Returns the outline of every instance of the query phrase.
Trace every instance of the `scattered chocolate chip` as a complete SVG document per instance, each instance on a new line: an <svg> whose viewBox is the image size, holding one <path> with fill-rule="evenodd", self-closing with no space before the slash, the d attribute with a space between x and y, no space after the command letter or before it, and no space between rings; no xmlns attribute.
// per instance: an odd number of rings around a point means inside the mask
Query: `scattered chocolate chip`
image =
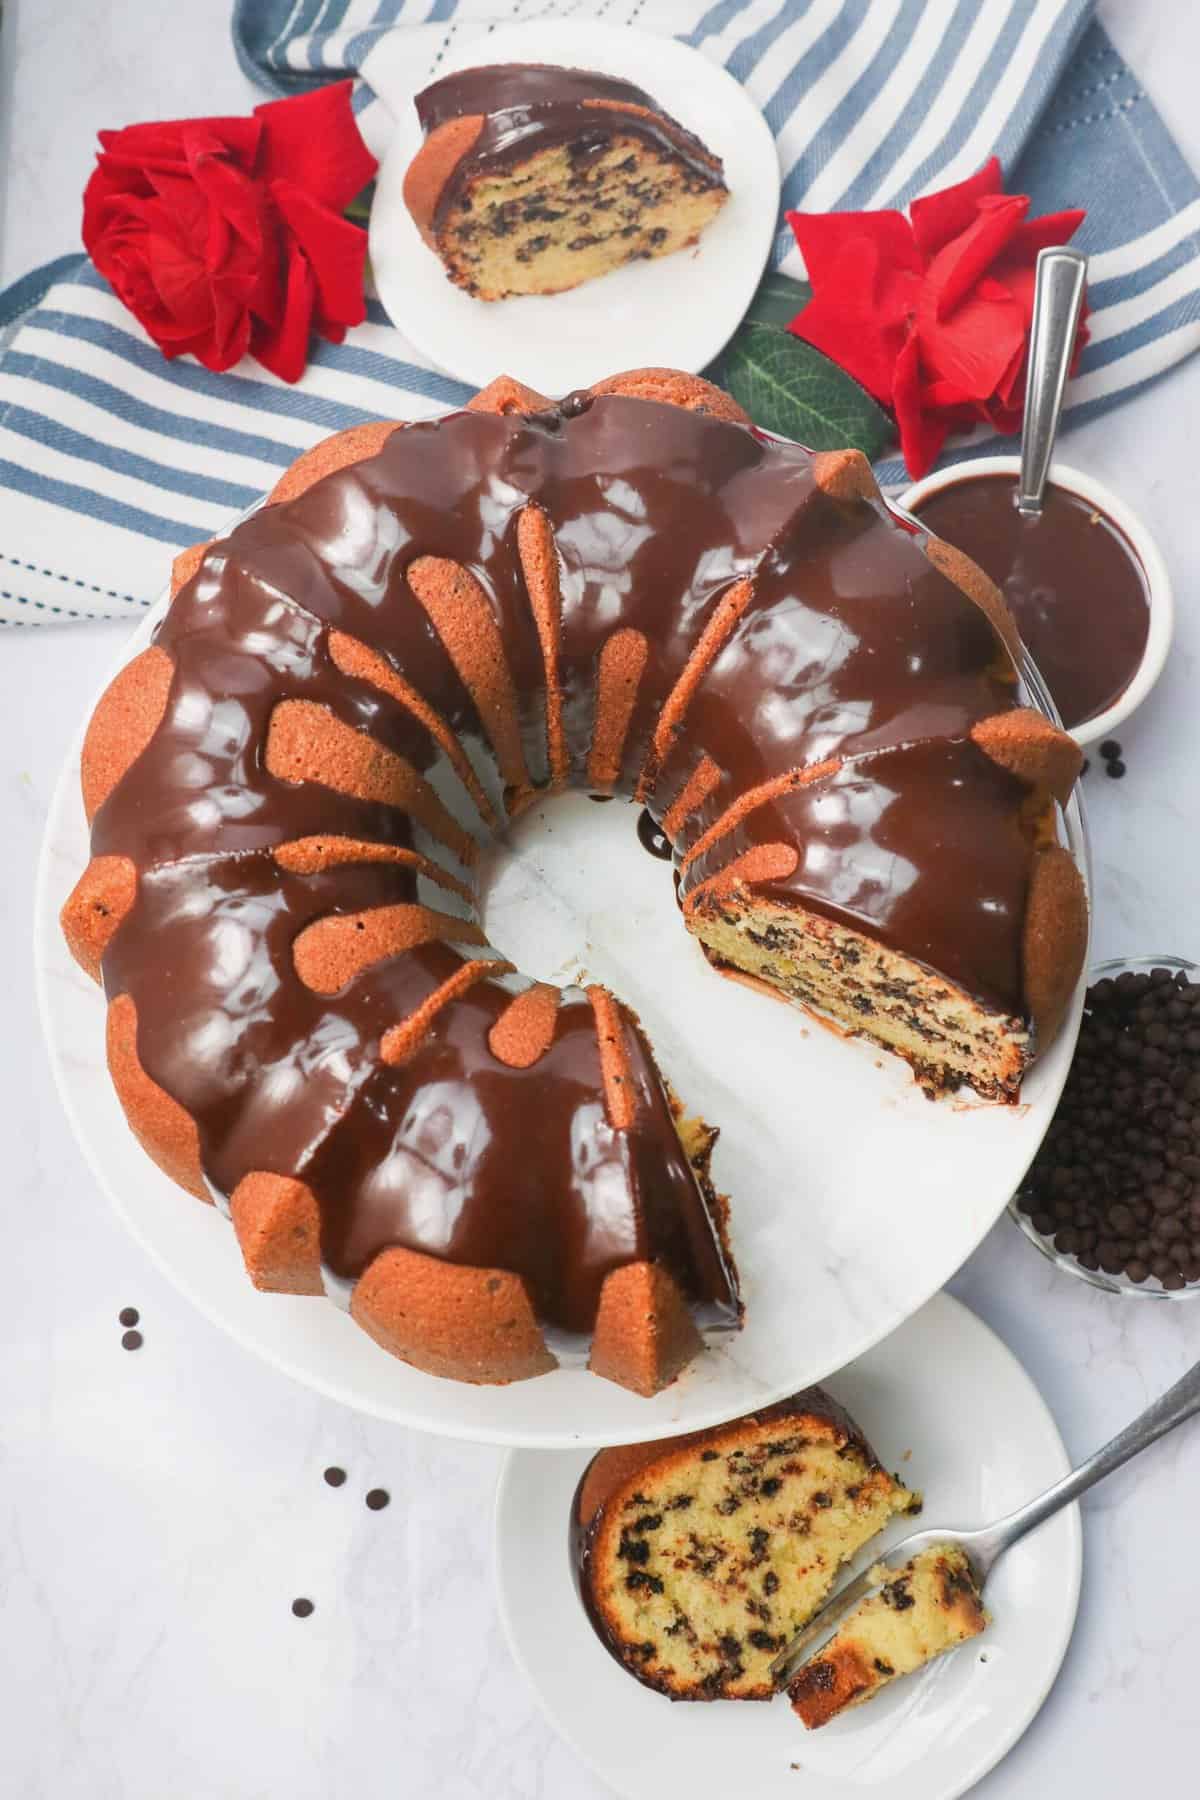
<svg viewBox="0 0 1200 1800"><path fill-rule="evenodd" d="M1080 771L1081 777L1088 774L1090 767L1090 761L1085 758L1082 763Z"/></svg>
<svg viewBox="0 0 1200 1800"><path fill-rule="evenodd" d="M1100 756L1107 761L1120 758L1122 751L1122 747L1118 741L1109 739L1103 742L1100 747Z"/></svg>
<svg viewBox="0 0 1200 1800"><path fill-rule="evenodd" d="M1106 763L1106 774L1113 779L1120 779L1126 774L1126 764L1121 759L1113 759Z"/></svg>
<svg viewBox="0 0 1200 1800"><path fill-rule="evenodd" d="M299 1597L293 1600L291 1609L294 1616L298 1618L308 1618L314 1611L314 1603L308 1598Z"/></svg>
<svg viewBox="0 0 1200 1800"><path fill-rule="evenodd" d="M124 1332L121 1339L122 1347L128 1351L135 1351L143 1345L144 1339L139 1330L129 1329Z"/></svg>
<svg viewBox="0 0 1200 1800"><path fill-rule="evenodd" d="M121 1310L118 1316L120 1324L125 1327L133 1327L139 1323L140 1315L138 1309L130 1305Z"/></svg>
<svg viewBox="0 0 1200 1800"><path fill-rule="evenodd" d="M327 1485L334 1488L338 1488L344 1484L347 1478L345 1470L337 1466L330 1466L323 1471L323 1478Z"/></svg>
<svg viewBox="0 0 1200 1800"><path fill-rule="evenodd" d="M387 1490L380 1488L369 1490L365 1497L365 1504L371 1511L378 1511L387 1507L390 1501L390 1495Z"/></svg>

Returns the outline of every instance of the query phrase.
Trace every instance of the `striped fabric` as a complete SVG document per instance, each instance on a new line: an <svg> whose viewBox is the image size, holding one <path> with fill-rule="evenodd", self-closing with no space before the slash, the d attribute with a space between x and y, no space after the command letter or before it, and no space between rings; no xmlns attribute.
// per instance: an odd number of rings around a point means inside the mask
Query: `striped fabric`
<svg viewBox="0 0 1200 1800"><path fill-rule="evenodd" d="M1092 255L1092 340L1069 400L1080 416L1110 405L1200 346L1200 189L1146 96L1079 0L598 0L239 0L234 25L239 58L261 84L283 94L354 71L360 126L377 153L387 145L393 108L436 72L448 49L477 38L482 61L493 24L536 16L594 17L679 36L728 68L748 88L778 135L786 206L829 209L893 205L968 174L994 152L1038 211L1083 204L1090 215L1076 241ZM188 360L167 363L81 255L37 271L0 296L0 622L27 625L124 616L154 602L176 549L212 535L263 491L301 450L332 430L373 417L424 417L463 403L470 390L424 365L376 306L341 347L318 342L302 382L289 388L251 361L215 376ZM788 273L804 273L787 229L780 231L775 260ZM885 464L881 476L902 481L902 468Z"/></svg>

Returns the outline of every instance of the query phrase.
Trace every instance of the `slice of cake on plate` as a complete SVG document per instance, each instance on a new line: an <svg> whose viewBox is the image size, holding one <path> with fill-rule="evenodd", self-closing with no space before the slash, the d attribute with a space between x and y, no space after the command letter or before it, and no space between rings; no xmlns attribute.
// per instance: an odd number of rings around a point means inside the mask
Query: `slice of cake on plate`
<svg viewBox="0 0 1200 1800"><path fill-rule="evenodd" d="M897 1572L881 1564L871 1573L882 1584L860 1604L828 1643L803 1666L788 1688L793 1708L808 1729L819 1727L848 1708L859 1705L897 1677L908 1674L982 1632L990 1622L968 1557L959 1547L947 1543L920 1552Z"/></svg>
<svg viewBox="0 0 1200 1800"><path fill-rule="evenodd" d="M452 281L483 301L564 291L634 260L658 258L694 243L728 198L721 160L634 84L596 72L536 64L497 64L447 75L418 94L415 102L425 140L405 175L404 200L425 241L439 255Z"/></svg>
<svg viewBox="0 0 1200 1800"><path fill-rule="evenodd" d="M854 1422L822 1389L816 1388L718 1428L668 1441L602 1451L590 1463L576 1493L572 1524L574 1565L583 1603L605 1647L639 1680L674 1699L770 1699L775 1691L768 1665L827 1596L840 1569L896 1515L919 1511L921 1498L885 1470Z"/></svg>

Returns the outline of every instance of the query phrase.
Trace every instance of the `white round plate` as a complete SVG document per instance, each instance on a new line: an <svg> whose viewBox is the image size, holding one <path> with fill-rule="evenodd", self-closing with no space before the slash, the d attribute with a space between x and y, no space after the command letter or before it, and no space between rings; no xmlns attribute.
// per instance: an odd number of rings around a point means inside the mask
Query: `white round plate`
<svg viewBox="0 0 1200 1800"><path fill-rule="evenodd" d="M499 1606L511 1650L553 1725L584 1762L626 1800L656 1800L685 1793L689 1800L857 1800L886 1793L887 1800L951 1800L975 1783L1011 1748L1040 1708L1061 1665L1076 1616L1081 1566L1081 1532L1077 1507L1070 1507L1009 1553L988 1582L987 1600L995 1621L983 1636L814 1733L807 1732L782 1697L765 1705L671 1703L633 1680L602 1648L582 1610L572 1582L566 1546L570 1505L586 1456L566 1452L537 1456L517 1451L507 1457L497 1490L494 1565ZM996 1336L958 1302L941 1294L891 1337L829 1382L886 1463L926 1495L920 1525L981 1526L1017 1506L1064 1475L1070 1465L1054 1422L1028 1375ZM915 1526L897 1519L878 1543L896 1542Z"/></svg>
<svg viewBox="0 0 1200 1800"><path fill-rule="evenodd" d="M1066 1076L1082 1010L1083 983L1059 1038L1028 1078L1017 1107L924 1098L905 1065L714 973L682 927L668 867L640 848L633 807L572 794L530 811L509 832L516 850L487 892L487 923L497 945L519 966L543 979L602 981L637 1008L666 1074L691 1108L720 1127L713 1178L733 1199L732 1236L747 1314L743 1331L721 1340L650 1401L575 1368L497 1389L430 1377L388 1356L329 1301L259 1294L244 1273L234 1234L220 1213L191 1199L149 1162L127 1127L106 1071L102 998L69 956L58 925L59 910L88 860L88 835L79 795L78 744L67 759L48 817L39 877L35 950L43 1025L63 1102L95 1176L135 1235L182 1290L234 1337L308 1386L374 1415L444 1435L547 1449L637 1441L711 1425L822 1378L889 1334L946 1283L1004 1210L1042 1139ZM165 601L147 616L118 659L118 667L148 643ZM1074 800L1066 818L1072 847L1086 871L1081 818Z"/></svg>
<svg viewBox="0 0 1200 1800"><path fill-rule="evenodd" d="M631 367L663 365L697 374L714 359L737 328L749 304L769 254L778 218L780 175L775 143L763 116L737 81L716 63L675 39L602 24L542 20L498 28L485 39L454 46L438 73L487 63L533 61L588 68L648 86L655 100L723 159L730 198L692 250L625 267L564 293L481 303L451 283L440 260L423 241L403 201L404 175L422 140L409 88L385 87L384 96L398 123L379 172L369 225L371 266L379 296L394 325L439 368L480 387L504 373L548 394L560 394Z"/></svg>

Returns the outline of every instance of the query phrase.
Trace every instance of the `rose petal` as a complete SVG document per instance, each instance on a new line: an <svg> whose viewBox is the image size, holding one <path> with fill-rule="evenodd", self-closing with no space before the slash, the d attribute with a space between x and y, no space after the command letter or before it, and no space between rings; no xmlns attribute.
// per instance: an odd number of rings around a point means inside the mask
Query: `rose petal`
<svg viewBox="0 0 1200 1800"><path fill-rule="evenodd" d="M250 342L251 354L283 381L291 383L299 379L306 363L316 288L312 271L299 246L293 243L288 250L283 306L278 322L274 324L258 323L253 329Z"/></svg>
<svg viewBox="0 0 1200 1800"><path fill-rule="evenodd" d="M257 173L267 182L279 179L290 181L324 205L341 212L373 177L378 165L360 135L351 106L352 80L317 87L306 93L260 105L254 110L263 127L263 137Z"/></svg>
<svg viewBox="0 0 1200 1800"><path fill-rule="evenodd" d="M367 233L341 216L326 209L292 183L280 180L271 183L270 192L284 221L307 258L315 280L316 308L316 328L328 336L327 325L358 325L365 317L364 273L367 248Z"/></svg>
<svg viewBox="0 0 1200 1800"><path fill-rule="evenodd" d="M978 203L979 209L975 221L937 253L929 265L926 286L940 319L947 317L985 274L989 266L1005 247L1026 212L1029 202L1026 196L984 196Z"/></svg>
<svg viewBox="0 0 1200 1800"><path fill-rule="evenodd" d="M922 291L917 327L922 364L931 378L950 381L963 393L981 401L992 393L1026 343L1026 325L1020 308L1000 284L982 281L949 318L938 318L926 290Z"/></svg>
<svg viewBox="0 0 1200 1800"><path fill-rule="evenodd" d="M903 458L911 476L918 480L934 464L949 429L937 414L922 412L918 345L914 335L904 344L896 361L893 385L893 402Z"/></svg>
<svg viewBox="0 0 1200 1800"><path fill-rule="evenodd" d="M790 212L786 215L804 259L808 278L816 294L828 281L839 281L839 260L847 243L867 241L875 248L881 267L903 271L919 271L923 266L908 220L897 210L816 214Z"/></svg>
<svg viewBox="0 0 1200 1800"><path fill-rule="evenodd" d="M1037 254L1042 248L1066 244L1085 219L1087 213L1078 209L1069 209L1025 220L1013 235L1005 253L1010 257L1035 261Z"/></svg>
<svg viewBox="0 0 1200 1800"><path fill-rule="evenodd" d="M866 238L851 239L844 244L836 264L826 271L820 292L790 323L788 329L843 367L884 405L891 405L892 370L909 330L921 279L916 272L881 265L877 246Z"/></svg>
<svg viewBox="0 0 1200 1800"><path fill-rule="evenodd" d="M1002 178L999 158L993 157L977 172L964 180L911 203L910 210L914 240L924 257L931 258L972 224L978 213L978 200L987 195L999 195L1002 191Z"/></svg>

